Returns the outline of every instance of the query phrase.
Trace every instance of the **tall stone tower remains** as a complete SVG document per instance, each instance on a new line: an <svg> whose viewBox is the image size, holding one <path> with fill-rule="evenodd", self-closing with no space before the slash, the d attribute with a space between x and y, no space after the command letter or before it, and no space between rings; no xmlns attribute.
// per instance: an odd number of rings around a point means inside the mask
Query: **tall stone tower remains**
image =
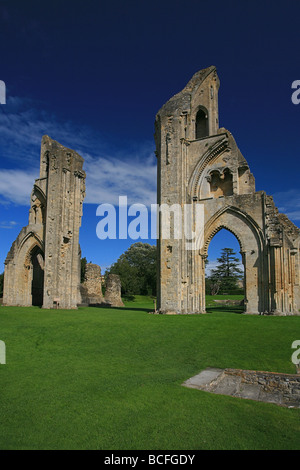
<svg viewBox="0 0 300 470"><path fill-rule="evenodd" d="M163 237L163 214L159 213L158 262L158 307L162 313L205 313L205 263L209 244L215 234L223 228L233 233L239 242L244 266L245 313L289 315L299 314L300 304L300 230L284 214L280 214L274 204L273 199L264 192L255 190L255 180L247 162L241 153L231 133L223 128L219 128L218 105L219 81L216 68L212 66L196 73L181 92L172 97L157 113L155 125L156 152L158 160L158 204L184 208L187 204L192 207L190 223L192 231L196 232L196 206L202 206L201 212L203 216L201 233L197 240L196 249L187 249L187 237L183 231L181 238L175 236L175 228L168 240Z"/></svg>
<svg viewBox="0 0 300 470"><path fill-rule="evenodd" d="M51 308L56 307L68 309L75 309L80 302L80 259L79 232L82 214L82 206L85 195L85 173L83 169L83 158L74 151L64 147L47 136L42 137L40 164L40 177L35 181L31 195L28 225L23 228L9 251L5 263L3 305L25 306L38 305L44 308Z"/></svg>

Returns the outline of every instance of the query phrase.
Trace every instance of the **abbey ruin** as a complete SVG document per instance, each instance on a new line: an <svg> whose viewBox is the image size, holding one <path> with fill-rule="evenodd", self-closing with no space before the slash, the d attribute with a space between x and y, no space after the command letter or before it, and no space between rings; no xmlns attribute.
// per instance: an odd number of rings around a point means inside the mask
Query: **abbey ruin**
<svg viewBox="0 0 300 470"><path fill-rule="evenodd" d="M187 235L175 238L174 233L168 238L163 237L162 217L160 213L158 245L158 294L157 305L159 313L205 313L205 262L210 242L216 233L224 228L233 233L239 242L244 268L245 313L255 314L292 315L300 312L300 230L284 214L280 214L274 204L273 198L262 191L256 191L254 178L231 133L224 128L219 128L218 105L219 80L214 66L196 73L182 91L171 98L157 113L155 125L156 154L158 161L158 206L164 204L169 207L190 205L193 209L189 228L195 233L197 208L202 207L201 236L196 241L196 249L187 249ZM83 169L83 157L44 135L42 140L40 163L40 177L35 181L31 195L28 225L23 228L9 251L5 263L3 305L37 306L45 308L77 308L79 304L122 306L120 279L114 275L109 277L105 298L102 293L100 266L89 263L84 283L80 287L80 261L79 230L81 223L83 201L85 196L85 173Z"/></svg>
<svg viewBox="0 0 300 470"><path fill-rule="evenodd" d="M12 245L5 262L3 304L8 305L30 306L34 305L46 308L64 308L69 309L76 308L81 301L80 288L80 262L79 229L81 224L82 206L85 195L85 173L83 169L83 158L74 151L66 148L45 135L42 139L40 162L40 177L35 181L31 195L28 226L24 227Z"/></svg>
<svg viewBox="0 0 300 470"><path fill-rule="evenodd" d="M78 153L63 146L49 137L44 135L41 145L40 166L40 177L35 181L31 195L28 225L22 229L16 240L14 241L5 261L3 304L9 306L40 306L45 308L75 309L80 305L101 305L111 307L117 307L124 306L121 297L121 283L118 275L108 275L105 297L102 293L102 279L100 266L87 262L84 281L81 285L81 252L79 242L79 231L81 224L83 202L85 195L85 179L86 175L83 169L84 160Z"/></svg>
<svg viewBox="0 0 300 470"><path fill-rule="evenodd" d="M106 282L102 280L101 269L97 264L87 263L86 266L84 278L84 282L80 284L81 300L81 305L92 306L117 307L124 307L124 305L121 296L121 281L119 275L115 274L108 274ZM105 295L103 295L102 289L102 285L105 285Z"/></svg>
<svg viewBox="0 0 300 470"><path fill-rule="evenodd" d="M238 148L232 134L224 128L219 128L218 105L219 81L216 68L212 66L196 73L181 92L172 97L157 113L155 125L156 152L158 160L158 204L179 205L192 204L194 217L190 228L195 231L195 205L203 205L204 222L203 233L196 250L187 250L185 235L180 239L173 238L168 240L162 236L162 220L160 216L158 247L158 307L161 313L205 313L205 261L209 244L215 234L223 228L233 233L239 242L244 266L245 312L253 314L299 314L300 304L300 230L283 214L278 213L272 198L263 191L255 191L255 181L248 164Z"/></svg>

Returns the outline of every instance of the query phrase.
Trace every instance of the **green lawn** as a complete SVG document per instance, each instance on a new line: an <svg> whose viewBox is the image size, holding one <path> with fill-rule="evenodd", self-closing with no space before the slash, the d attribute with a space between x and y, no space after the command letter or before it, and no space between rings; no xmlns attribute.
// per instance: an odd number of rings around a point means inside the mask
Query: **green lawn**
<svg viewBox="0 0 300 470"><path fill-rule="evenodd" d="M182 382L207 367L227 367L295 373L295 367L291 361L291 343L300 337L300 317L277 317L242 315L236 310L208 308L208 315L152 315L147 312L154 307L151 299L138 297L135 301L127 302L124 309L79 308L78 311L43 310L36 307L28 308L0 307L0 339L6 342L7 365L0 365L0 449L84 449L127 450L138 449L155 450L240 449L300 449L300 410L280 407L276 405L211 394L181 386Z"/></svg>

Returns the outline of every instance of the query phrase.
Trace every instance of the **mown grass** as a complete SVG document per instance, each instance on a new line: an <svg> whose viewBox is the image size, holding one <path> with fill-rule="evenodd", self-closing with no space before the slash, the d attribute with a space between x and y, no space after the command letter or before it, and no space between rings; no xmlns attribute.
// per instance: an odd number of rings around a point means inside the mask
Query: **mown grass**
<svg viewBox="0 0 300 470"><path fill-rule="evenodd" d="M173 316L148 314L153 308L153 300L137 297L135 301L127 302L124 309L80 308L76 311L5 307L0 307L0 339L6 342L7 365L0 365L0 449L91 449L120 450L143 449L151 450L194 449L299 449L300 431L300 410L280 407L276 405L211 394L182 387L182 382L207 367L227 367L295 373L295 367L291 361L291 343L300 337L300 317L276 317L241 315L213 309L206 315L185 315Z"/></svg>

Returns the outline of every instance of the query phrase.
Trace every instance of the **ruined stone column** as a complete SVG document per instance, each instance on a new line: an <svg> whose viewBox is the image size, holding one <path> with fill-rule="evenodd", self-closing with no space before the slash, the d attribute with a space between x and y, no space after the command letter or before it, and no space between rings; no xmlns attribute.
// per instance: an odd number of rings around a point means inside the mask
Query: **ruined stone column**
<svg viewBox="0 0 300 470"><path fill-rule="evenodd" d="M77 308L78 288L80 281L80 275L78 259L79 247L79 229L81 224L82 206L85 193L85 174L83 170L83 158L72 150L66 148L44 135L42 142L41 159L47 162L47 208L45 232L45 279L43 308L52 308L57 300L61 308Z"/></svg>
<svg viewBox="0 0 300 470"><path fill-rule="evenodd" d="M74 151L64 147L49 137L45 135L42 139L40 162L40 176L35 182L31 195L28 225L22 229L16 240L14 241L5 261L4 300L5 305L18 305L27 306L36 305L51 308L58 306L62 308L77 308L79 286L80 282L79 243L79 229L81 224L82 206L85 193L85 173L82 169L83 165L83 158Z"/></svg>
<svg viewBox="0 0 300 470"><path fill-rule="evenodd" d="M104 302L102 291L102 285L101 270L100 266L91 263L87 263L86 265L85 278L84 282L81 286L82 303L90 305L100 304Z"/></svg>

